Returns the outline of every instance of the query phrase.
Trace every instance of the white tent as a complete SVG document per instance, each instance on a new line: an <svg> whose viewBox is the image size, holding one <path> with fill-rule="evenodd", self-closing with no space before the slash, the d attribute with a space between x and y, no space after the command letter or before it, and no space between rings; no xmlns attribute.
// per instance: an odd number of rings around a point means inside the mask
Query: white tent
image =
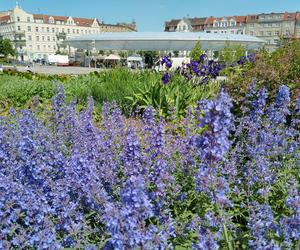
<svg viewBox="0 0 300 250"><path fill-rule="evenodd" d="M132 55L128 57L127 60L128 61L142 61L143 60L141 56L137 55Z"/></svg>
<svg viewBox="0 0 300 250"><path fill-rule="evenodd" d="M120 60L121 59L120 56L112 54L108 55L110 56L105 57L104 61L105 60Z"/></svg>

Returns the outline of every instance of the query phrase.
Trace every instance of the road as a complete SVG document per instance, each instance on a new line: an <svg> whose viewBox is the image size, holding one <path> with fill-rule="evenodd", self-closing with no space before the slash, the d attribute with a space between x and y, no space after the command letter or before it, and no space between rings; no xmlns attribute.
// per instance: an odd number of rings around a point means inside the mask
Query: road
<svg viewBox="0 0 300 250"><path fill-rule="evenodd" d="M58 75L62 74L73 75L78 75L87 74L92 72L102 70L100 69L91 68L81 67L73 67L69 66L65 67L51 66L47 66L41 65L43 66L37 65L35 65L30 67L30 71L31 71L35 73L50 75ZM25 72L29 69L23 66L17 66L17 70L21 72Z"/></svg>

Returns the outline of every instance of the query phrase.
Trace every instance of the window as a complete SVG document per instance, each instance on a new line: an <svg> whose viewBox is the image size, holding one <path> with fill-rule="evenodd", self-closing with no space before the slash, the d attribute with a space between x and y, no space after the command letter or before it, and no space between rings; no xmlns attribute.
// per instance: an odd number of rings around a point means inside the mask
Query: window
<svg viewBox="0 0 300 250"><path fill-rule="evenodd" d="M47 39L47 41L50 41L50 36L48 36Z"/></svg>
<svg viewBox="0 0 300 250"><path fill-rule="evenodd" d="M55 28L52 28L52 32L55 33Z"/></svg>
<svg viewBox="0 0 300 250"><path fill-rule="evenodd" d="M273 34L271 33L273 32L269 31L267 32L268 36L271 36Z"/></svg>
<svg viewBox="0 0 300 250"><path fill-rule="evenodd" d="M32 41L32 36L30 34L28 37L29 42L30 41Z"/></svg>
<svg viewBox="0 0 300 250"><path fill-rule="evenodd" d="M36 32L40 31L38 30L40 29L36 26L35 30L36 28Z"/></svg>
<svg viewBox="0 0 300 250"><path fill-rule="evenodd" d="M70 34L70 29L67 29L67 33Z"/></svg>
<svg viewBox="0 0 300 250"><path fill-rule="evenodd" d="M54 18L52 17L49 18L49 23L53 24L54 22Z"/></svg>
<svg viewBox="0 0 300 250"><path fill-rule="evenodd" d="M31 30L31 26L28 26L27 29L30 33Z"/></svg>
<svg viewBox="0 0 300 250"><path fill-rule="evenodd" d="M250 35L253 36L254 36L254 32L252 31L250 31Z"/></svg>
<svg viewBox="0 0 300 250"><path fill-rule="evenodd" d="M286 30L285 33L285 35L289 36L290 34L290 30Z"/></svg>
<svg viewBox="0 0 300 250"><path fill-rule="evenodd" d="M43 49L46 50L46 45L43 45Z"/></svg>
<svg viewBox="0 0 300 250"><path fill-rule="evenodd" d="M279 39L274 39L274 44L279 45Z"/></svg>
<svg viewBox="0 0 300 250"><path fill-rule="evenodd" d="M219 24L216 20L213 25L214 27L218 27L219 25Z"/></svg>
<svg viewBox="0 0 300 250"><path fill-rule="evenodd" d="M42 28L42 32L46 31L45 30L43 26Z"/></svg>
<svg viewBox="0 0 300 250"><path fill-rule="evenodd" d="M17 22L20 22L20 17L18 16L17 18Z"/></svg>
<svg viewBox="0 0 300 250"><path fill-rule="evenodd" d="M270 23L269 22L268 27L272 27L272 23Z"/></svg>
<svg viewBox="0 0 300 250"><path fill-rule="evenodd" d="M37 50L40 50L40 45L37 45Z"/></svg>
<svg viewBox="0 0 300 250"><path fill-rule="evenodd" d="M79 30L77 28L77 34L79 34Z"/></svg>
<svg viewBox="0 0 300 250"><path fill-rule="evenodd" d="M56 50L56 45L53 45L53 50Z"/></svg>
<svg viewBox="0 0 300 250"><path fill-rule="evenodd" d="M48 50L51 50L51 46L49 44L48 46Z"/></svg>
<svg viewBox="0 0 300 250"><path fill-rule="evenodd" d="M55 41L56 40L55 37L54 35L52 40Z"/></svg>
<svg viewBox="0 0 300 250"><path fill-rule="evenodd" d="M280 27L282 25L280 23L276 23L275 25L276 27Z"/></svg>
<svg viewBox="0 0 300 250"><path fill-rule="evenodd" d="M274 34L274 35L279 36L280 32L279 31L275 31Z"/></svg>
<svg viewBox="0 0 300 250"><path fill-rule="evenodd" d="M27 17L27 22L31 22L30 17Z"/></svg>
<svg viewBox="0 0 300 250"><path fill-rule="evenodd" d="M42 37L42 41L45 41L45 37L43 35Z"/></svg>
<svg viewBox="0 0 300 250"><path fill-rule="evenodd" d="M73 34L75 34L75 29L73 29Z"/></svg>
<svg viewBox="0 0 300 250"><path fill-rule="evenodd" d="M289 22L285 24L285 27L290 27L291 25L291 23Z"/></svg>
<svg viewBox="0 0 300 250"><path fill-rule="evenodd" d="M260 36L263 36L264 34L263 30L262 32L261 30L259 33Z"/></svg>
<svg viewBox="0 0 300 250"><path fill-rule="evenodd" d="M50 30L48 26L47 28L47 32L50 32Z"/></svg>
<svg viewBox="0 0 300 250"><path fill-rule="evenodd" d="M231 34L234 34L234 32L235 31L231 30Z"/></svg>
<svg viewBox="0 0 300 250"><path fill-rule="evenodd" d="M251 20L255 20L256 18L256 16L251 16Z"/></svg>
<svg viewBox="0 0 300 250"><path fill-rule="evenodd" d="M36 41L39 41L39 36L36 36Z"/></svg>
<svg viewBox="0 0 300 250"><path fill-rule="evenodd" d="M265 18L265 16L261 16L258 18L264 20Z"/></svg>
<svg viewBox="0 0 300 250"><path fill-rule="evenodd" d="M18 31L21 31L21 27L19 26L17 27Z"/></svg>

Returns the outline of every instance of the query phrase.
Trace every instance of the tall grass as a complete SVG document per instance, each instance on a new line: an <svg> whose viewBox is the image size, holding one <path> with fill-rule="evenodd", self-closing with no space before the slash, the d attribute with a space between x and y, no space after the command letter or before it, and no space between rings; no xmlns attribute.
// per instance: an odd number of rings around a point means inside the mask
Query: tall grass
<svg viewBox="0 0 300 250"><path fill-rule="evenodd" d="M69 102L76 99L79 106L85 106L88 97L93 95L96 109L101 110L103 103L106 102L116 101L118 105L126 115L131 112L131 101L124 97L132 96L141 89L154 84L162 84L161 81L162 74L148 71L143 71L133 72L126 69L115 69L99 73L93 73L85 76L73 77L68 77L68 79L63 79L52 77L47 78L35 76L31 77L26 75L22 76L21 74L15 75L8 75L4 74L0 75L0 113L12 106L16 108L28 108L28 102L29 104L36 95L40 100L49 101L55 94L59 83L64 85L66 97ZM205 97L212 98L219 88L219 84L213 83L206 85L191 89L191 103L193 103L198 99Z"/></svg>

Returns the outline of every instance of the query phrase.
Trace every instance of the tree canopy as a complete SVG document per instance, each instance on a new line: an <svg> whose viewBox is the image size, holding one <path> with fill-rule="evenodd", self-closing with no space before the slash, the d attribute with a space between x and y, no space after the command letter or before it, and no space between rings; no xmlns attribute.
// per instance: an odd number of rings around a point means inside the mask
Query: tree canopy
<svg viewBox="0 0 300 250"><path fill-rule="evenodd" d="M0 39L0 55L3 55L4 57L8 57L9 55L14 56L15 54L15 50L12 45L11 41L7 39Z"/></svg>

